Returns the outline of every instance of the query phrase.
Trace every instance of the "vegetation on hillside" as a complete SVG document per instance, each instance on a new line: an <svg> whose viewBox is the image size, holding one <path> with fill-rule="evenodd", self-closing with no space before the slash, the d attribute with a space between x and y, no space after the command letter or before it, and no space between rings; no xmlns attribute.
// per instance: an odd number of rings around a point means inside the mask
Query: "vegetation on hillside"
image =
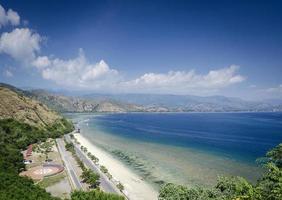
<svg viewBox="0 0 282 200"><path fill-rule="evenodd" d="M36 199L45 200L59 200L59 198L52 197L52 196L43 189L36 185L34 185L33 181L25 177L21 177L17 175L19 174L0 170L0 199L3 200L38 200Z"/></svg>
<svg viewBox="0 0 282 200"><path fill-rule="evenodd" d="M124 197L114 194L109 193L105 193L101 191L97 190L93 190L89 192L76 191L72 193L71 198L73 200L124 200Z"/></svg>
<svg viewBox="0 0 282 200"><path fill-rule="evenodd" d="M0 199L7 200L33 200L37 199L44 200L58 200L59 198L53 197L38 185L34 185L34 182L30 178L18 176L20 172L25 170L25 166L23 162L23 156L21 152L27 148L29 144L36 144L37 149L44 153L48 160L48 153L51 147L51 140L46 141L49 138L56 138L72 131L74 127L70 122L55 112L50 110L44 105L27 97L24 92L16 88L0 85L0 169ZM117 195L109 194L96 190L89 193L79 192L74 192L71 196L75 199L94 199L101 200L105 199L110 200L118 200L124 198ZM90 184L90 186L96 188L99 183L99 176L91 171L90 173L84 172L86 182ZM74 146L71 144L67 144L66 146L68 150L75 154ZM83 170L87 169L76 155L76 159ZM88 151L85 147L84 152Z"/></svg>
<svg viewBox="0 0 282 200"><path fill-rule="evenodd" d="M161 188L159 196L159 200L281 200L282 198L282 143L267 153L264 166L266 170L261 179L260 178L254 186L245 179L241 177L220 177L217 183L214 187L210 189L198 187L194 188L190 188L183 186L170 183L166 184Z"/></svg>
<svg viewBox="0 0 282 200"><path fill-rule="evenodd" d="M35 127L25 123L21 123L13 119L5 119L0 121L0 188L0 199L19 200L17 199L28 200L40 199L43 200L49 200L58 199L51 196L38 186L33 185L33 181L25 177L21 177L17 174L24 170L25 166L23 163L23 156L21 152L22 150L26 149L29 144L39 143L44 141L48 138L54 138L60 135L62 135L67 131L71 131L71 129L64 129L59 125L56 124L49 127L55 131L49 131ZM67 125L68 128L72 127L72 125Z"/></svg>

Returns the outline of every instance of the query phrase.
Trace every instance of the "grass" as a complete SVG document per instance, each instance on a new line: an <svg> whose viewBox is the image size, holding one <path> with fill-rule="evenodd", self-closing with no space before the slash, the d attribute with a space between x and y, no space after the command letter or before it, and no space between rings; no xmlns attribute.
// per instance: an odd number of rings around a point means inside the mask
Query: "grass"
<svg viewBox="0 0 282 200"><path fill-rule="evenodd" d="M62 172L62 173L52 176L44 178L43 180L38 183L38 185L42 188L46 188L55 184L59 182L66 177L66 176L65 172Z"/></svg>

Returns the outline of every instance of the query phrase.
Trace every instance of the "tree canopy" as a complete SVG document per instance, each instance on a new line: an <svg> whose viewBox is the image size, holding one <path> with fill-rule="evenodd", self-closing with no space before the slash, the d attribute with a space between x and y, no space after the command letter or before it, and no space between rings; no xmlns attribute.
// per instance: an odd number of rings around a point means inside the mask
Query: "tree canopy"
<svg viewBox="0 0 282 200"><path fill-rule="evenodd" d="M70 131L72 129L65 128L59 124L68 122L64 120L53 125L49 127L52 131L46 129L42 129L23 123L21 123L13 119L5 119L0 121L0 189L0 199L19 200L33 200L37 199L44 200L57 200L58 198L53 197L48 193L42 189L38 186L33 184L33 181L25 177L21 177L17 174L26 168L23 162L23 156L20 150L24 150L29 144L46 141L47 138L54 138L65 133L66 131ZM66 125L70 128L73 126L71 125Z"/></svg>
<svg viewBox="0 0 282 200"><path fill-rule="evenodd" d="M165 184L161 189L159 195L159 200L282 200L282 170L281 166L282 150L282 144L280 144L271 150L266 154L267 160L264 165L265 169L265 172L259 180L254 185L250 183L245 179L241 177L219 177L216 185L212 188L203 188L201 187L189 188L185 186L177 185L170 183Z"/></svg>
<svg viewBox="0 0 282 200"><path fill-rule="evenodd" d="M125 200L125 198L119 195L109 193L105 193L96 189L88 192L76 191L71 194L71 199L74 200Z"/></svg>

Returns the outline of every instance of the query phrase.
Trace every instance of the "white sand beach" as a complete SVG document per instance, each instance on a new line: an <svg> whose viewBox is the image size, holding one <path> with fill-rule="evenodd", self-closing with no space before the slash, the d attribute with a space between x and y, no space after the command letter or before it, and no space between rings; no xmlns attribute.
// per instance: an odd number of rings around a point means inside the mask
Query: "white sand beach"
<svg viewBox="0 0 282 200"><path fill-rule="evenodd" d="M84 146L88 149L88 151L95 155L95 156L99 158L99 164L105 166L113 177L115 179L121 182L124 186L124 193L128 196L130 200L153 200L157 199L158 193L155 189L146 182L139 176L121 162L113 157L113 156L91 143L84 137L80 134L76 133L78 134L74 134L78 141Z"/></svg>

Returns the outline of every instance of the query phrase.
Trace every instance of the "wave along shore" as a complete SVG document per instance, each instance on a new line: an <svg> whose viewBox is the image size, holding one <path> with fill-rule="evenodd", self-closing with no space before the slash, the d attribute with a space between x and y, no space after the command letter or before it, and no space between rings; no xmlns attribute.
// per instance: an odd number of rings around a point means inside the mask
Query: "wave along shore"
<svg viewBox="0 0 282 200"><path fill-rule="evenodd" d="M105 151L98 147L93 144L88 140L80 134L76 133L74 135L79 142L88 149L89 153L90 152L98 158L99 158L99 164L105 166L113 177L115 179L121 182L124 186L124 193L128 196L130 200L153 200L157 199L158 193L155 189L146 182L139 176L133 172L121 162Z"/></svg>

